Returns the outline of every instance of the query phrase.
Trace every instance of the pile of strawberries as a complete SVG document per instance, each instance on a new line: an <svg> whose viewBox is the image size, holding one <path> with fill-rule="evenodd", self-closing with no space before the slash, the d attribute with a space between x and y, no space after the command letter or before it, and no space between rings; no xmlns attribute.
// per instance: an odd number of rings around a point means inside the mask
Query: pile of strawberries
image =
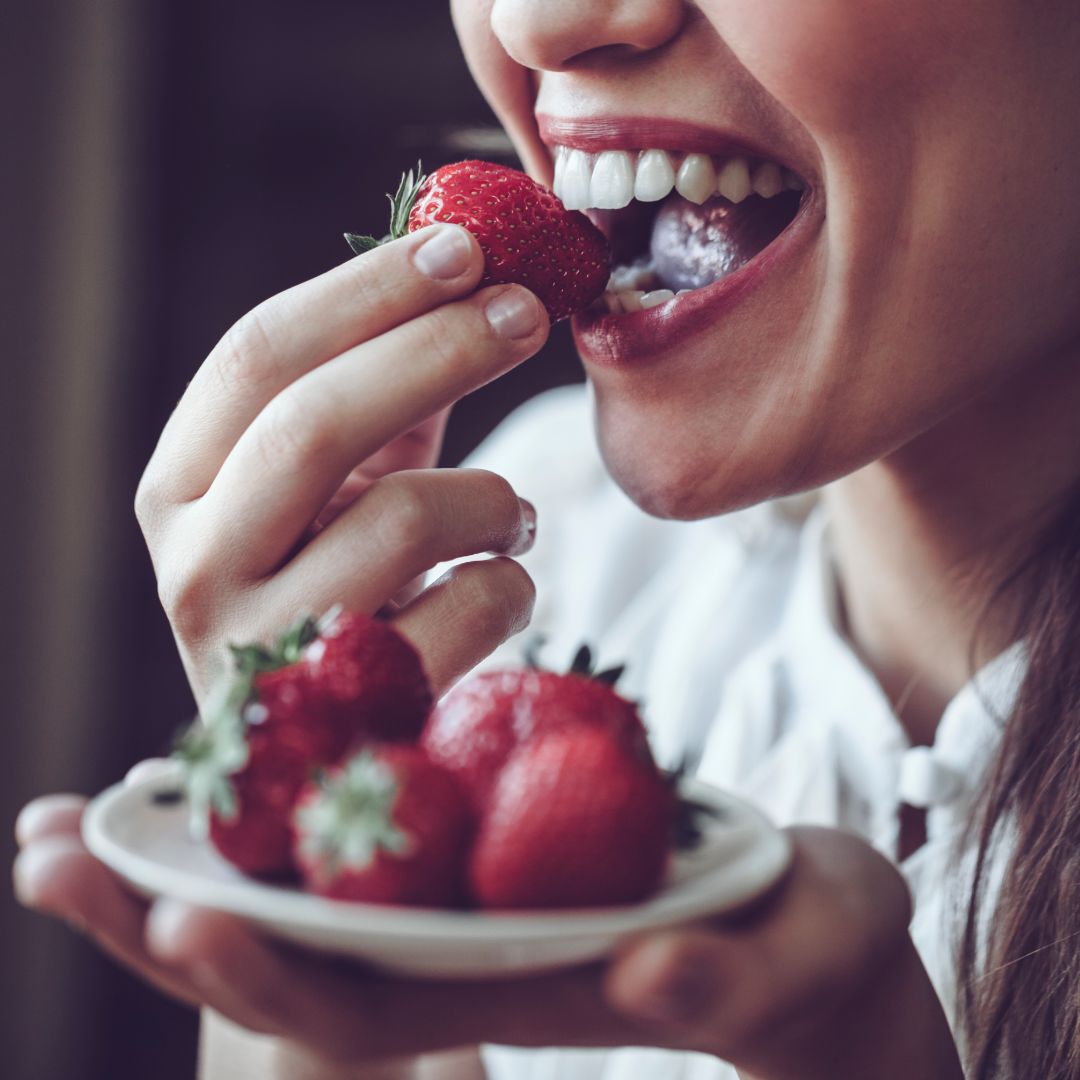
<svg viewBox="0 0 1080 1080"><path fill-rule="evenodd" d="M528 667L481 674L462 683L435 706L418 654L388 623L362 615L333 613L322 620L303 619L272 646L233 647L231 672L178 747L195 832L209 837L223 856L249 875L282 880L300 879L307 890L334 898L377 903L515 909L629 904L658 890L668 864L677 807L670 780L655 766L637 709L613 690L617 670L593 676L588 651L583 649L568 675Z"/></svg>

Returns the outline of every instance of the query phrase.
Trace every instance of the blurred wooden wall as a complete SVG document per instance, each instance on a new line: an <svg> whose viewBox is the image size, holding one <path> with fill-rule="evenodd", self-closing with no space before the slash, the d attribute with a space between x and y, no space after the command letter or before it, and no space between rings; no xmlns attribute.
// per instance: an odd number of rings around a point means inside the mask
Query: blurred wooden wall
<svg viewBox="0 0 1080 1080"><path fill-rule="evenodd" d="M0 758L0 808L9 824L28 797L54 790L97 791L140 758L160 751L192 708L130 508L137 479L165 420L199 362L230 322L259 300L348 256L340 232L382 228L387 187L420 155L431 165L458 156L442 142L442 132L491 120L457 53L445 0L414 0L403 22L400 7L343 0L229 0L22 0L6 12L0 40L0 207L2 234L0 444L6 505L0 539L3 611L0 629L0 682L6 738ZM193 1075L195 1020L117 970L63 927L19 910L6 890L0 899L0 1073L15 1080L176 1080ZM542 357L465 402L453 420L446 457L457 460L519 400L578 375L563 331ZM3 855L14 855L8 826Z"/></svg>

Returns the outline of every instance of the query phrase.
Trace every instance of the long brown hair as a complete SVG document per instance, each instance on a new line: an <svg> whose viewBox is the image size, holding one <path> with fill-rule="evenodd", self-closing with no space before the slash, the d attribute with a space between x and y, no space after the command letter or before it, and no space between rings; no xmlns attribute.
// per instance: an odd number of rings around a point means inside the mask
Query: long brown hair
<svg viewBox="0 0 1080 1080"><path fill-rule="evenodd" d="M1080 1077L1080 487L1070 495L1035 550L996 593L997 599L1020 595L1017 631L1027 644L1027 668L1003 732L1003 741L971 830L978 841L974 883L959 948L960 1015L970 1080L1075 1080ZM994 856L1007 845L1008 865L998 890L992 881Z"/></svg>

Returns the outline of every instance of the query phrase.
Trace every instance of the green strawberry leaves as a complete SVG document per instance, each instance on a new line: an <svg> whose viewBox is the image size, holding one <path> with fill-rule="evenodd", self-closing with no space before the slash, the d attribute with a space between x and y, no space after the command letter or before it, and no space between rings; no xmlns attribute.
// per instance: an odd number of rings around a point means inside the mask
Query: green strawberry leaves
<svg viewBox="0 0 1080 1080"><path fill-rule="evenodd" d="M381 241L371 236L362 236L346 232L344 237L349 246L355 254L362 255L379 246L390 238L386 236Z"/></svg>
<svg viewBox="0 0 1080 1080"><path fill-rule="evenodd" d="M203 840L208 834L211 811L227 821L235 819L238 812L235 790L230 778L247 764L249 757L247 734L250 720L247 708L254 698L256 676L296 664L306 649L330 627L342 611L339 605L318 619L306 614L297 620L270 645L255 643L228 646L232 665L211 691L203 705L200 716L178 739L173 755L183 766L184 776L183 784L190 806L190 831L194 839Z"/></svg>
<svg viewBox="0 0 1080 1080"><path fill-rule="evenodd" d="M364 254L385 243L405 236L408 230L408 220L420 190L428 178L423 172L422 163L418 161L416 168L403 175L395 193L387 196L391 206L390 232L380 239L367 235L345 233L344 238L353 252L358 255Z"/></svg>

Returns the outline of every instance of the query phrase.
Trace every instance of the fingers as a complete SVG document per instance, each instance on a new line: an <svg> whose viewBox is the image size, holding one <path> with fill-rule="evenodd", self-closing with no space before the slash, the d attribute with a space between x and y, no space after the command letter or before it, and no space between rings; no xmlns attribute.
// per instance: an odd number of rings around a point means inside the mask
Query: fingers
<svg viewBox="0 0 1080 1080"><path fill-rule="evenodd" d="M297 975L244 923L233 917L166 898L155 902L146 925L146 947L158 962L183 975L196 987L202 1003L251 1031L266 1034L281 1034L283 1020L282 1011L293 1002L288 987L278 986L277 979L294 979ZM290 1004L282 1004L283 995Z"/></svg>
<svg viewBox="0 0 1080 1080"><path fill-rule="evenodd" d="M263 940L251 927L231 917L166 899L155 904L148 924L147 941L149 949L162 962L187 975L208 1007L249 1031L279 1037L314 1049L321 1057L332 1060L364 1059L379 1055L371 1037L362 1035L371 1025L373 987L362 971Z"/></svg>
<svg viewBox="0 0 1080 1080"><path fill-rule="evenodd" d="M896 869L863 841L832 830L800 829L791 831L796 844L796 860L784 885L751 917L726 925L722 922L647 936L624 950L609 972L606 991L613 1007L648 1024L671 1044L706 1049L744 1063L790 1016L812 1017L837 1008L837 1003L869 984L907 940L908 903L906 889Z"/></svg>
<svg viewBox="0 0 1080 1080"><path fill-rule="evenodd" d="M191 510L190 531L213 537L217 549L240 553L238 571L254 577L265 575L282 563L353 469L401 433L412 430L459 399L537 352L547 335L547 317L540 302L525 289L513 285L484 290L469 299L441 307L365 343L302 376L271 401L239 439L205 496Z"/></svg>
<svg viewBox="0 0 1080 1080"><path fill-rule="evenodd" d="M83 811L87 800L79 795L57 794L37 799L26 805L17 817L15 828L15 837L19 846L23 847L35 840L55 835L78 836Z"/></svg>
<svg viewBox="0 0 1080 1080"><path fill-rule="evenodd" d="M375 481L322 530L312 537L279 572L261 581L250 581L233 567L241 552L217 548L214 538L192 539L187 548L161 567L158 590L180 641L217 647L221 640L249 640L270 636L292 622L299 611L323 611L341 603L347 610L372 614L394 608L389 599L404 602L416 592L410 587L432 565L483 552L521 554L531 546L535 535L535 510L501 477L483 470L447 469L396 473ZM443 629L456 617L452 636L472 638L454 643L452 657L437 649L433 667L454 679L486 655L485 643L496 645L527 622L532 610L533 587L519 567L496 565L449 576L422 607L411 608L405 625L426 641L432 637L421 626L432 619ZM208 653L193 658L195 668L209 665L214 658ZM492 595L491 590L505 590L505 595Z"/></svg>
<svg viewBox="0 0 1080 1080"><path fill-rule="evenodd" d="M105 867L90 855L76 835L70 833L38 836L30 840L17 857L14 872L16 895L25 906L62 919L94 940L97 945L128 969L173 997L191 1004L198 1004L198 995L188 980L152 958L144 947L145 904L128 893Z"/></svg>
<svg viewBox="0 0 1080 1080"><path fill-rule="evenodd" d="M441 562L484 552L521 554L531 546L535 528L535 511L519 498L506 480L483 470L449 469L395 473L375 482L352 506L314 539L262 589L264 605L279 612L283 624L293 619L299 596L311 610L325 610L340 602L350 610L373 612L420 575Z"/></svg>
<svg viewBox="0 0 1080 1080"><path fill-rule="evenodd" d="M653 935L627 950L608 975L607 992L612 1005L629 1016L678 1035L690 1045L706 1034L713 1045L728 1046L746 1025L745 1002L759 999L759 984L769 981L753 963L754 943L732 941L715 932L686 930Z"/></svg>
<svg viewBox="0 0 1080 1080"><path fill-rule="evenodd" d="M525 628L530 620L535 600L535 587L526 572L512 559L497 558L457 565L395 615L392 621L395 628L410 640L423 658L425 671L437 698L509 637Z"/></svg>
<svg viewBox="0 0 1080 1080"><path fill-rule="evenodd" d="M277 1036L304 1046L331 1061L356 1062L410 1055L497 1039L531 1045L629 1035L630 1028L603 1002L598 972L562 974L541 979L482 983L445 983L386 978L350 965L263 941L253 930L230 917L169 902L159 902L151 917L147 941L157 958L186 973L210 1007L246 1029Z"/></svg>
<svg viewBox="0 0 1080 1080"><path fill-rule="evenodd" d="M385 245L263 302L229 331L198 372L165 429L143 482L144 495L159 487L170 502L185 502L203 495L238 438L268 402L293 381L329 359L474 289L483 273L483 256L474 238L460 226L438 225Z"/></svg>

